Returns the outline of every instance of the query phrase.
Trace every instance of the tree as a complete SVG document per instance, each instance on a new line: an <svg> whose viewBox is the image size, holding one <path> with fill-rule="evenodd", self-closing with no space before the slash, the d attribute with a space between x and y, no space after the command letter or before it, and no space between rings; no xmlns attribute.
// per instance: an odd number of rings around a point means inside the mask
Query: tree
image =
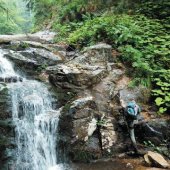
<svg viewBox="0 0 170 170"><path fill-rule="evenodd" d="M27 9L26 4L27 3L22 0L0 0L0 8L3 10L0 10L0 34L11 34L18 33L27 32L31 29L32 25L31 23L30 25L32 18L32 16L29 10Z"/></svg>

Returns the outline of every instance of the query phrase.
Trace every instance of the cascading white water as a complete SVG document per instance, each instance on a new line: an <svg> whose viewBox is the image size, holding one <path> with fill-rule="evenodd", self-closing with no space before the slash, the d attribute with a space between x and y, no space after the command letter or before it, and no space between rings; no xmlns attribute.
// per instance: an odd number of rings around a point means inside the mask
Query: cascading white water
<svg viewBox="0 0 170 170"><path fill-rule="evenodd" d="M11 63L5 58L2 56L6 53L1 49L0 50L0 77L4 77L3 78L11 76L18 76L15 72L13 68Z"/></svg>
<svg viewBox="0 0 170 170"><path fill-rule="evenodd" d="M17 145L17 149L16 162L14 168L16 170L47 170L52 169L59 170L63 169L63 166L57 165L56 147L58 122L59 118L60 110L54 111L52 107L52 98L47 88L44 84L34 80L24 80L23 82L11 83L7 84L12 101L12 112L13 120L16 126L15 131L15 136ZM16 75L11 63L3 57L2 49L0 52L0 76L11 76Z"/></svg>
<svg viewBox="0 0 170 170"><path fill-rule="evenodd" d="M26 170L46 170L52 166L56 165L57 160L56 159L56 147L57 127L58 123L59 111L57 112L52 110L51 98L49 93L46 87L42 84L36 81L30 81L26 80L26 81L18 83L14 83L9 85L12 99L12 109L13 119L16 125L16 138L18 147L16 168Z"/></svg>

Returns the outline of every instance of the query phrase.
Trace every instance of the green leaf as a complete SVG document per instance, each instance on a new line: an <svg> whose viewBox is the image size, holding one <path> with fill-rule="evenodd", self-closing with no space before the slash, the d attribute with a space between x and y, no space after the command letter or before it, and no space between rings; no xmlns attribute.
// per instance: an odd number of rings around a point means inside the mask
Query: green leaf
<svg viewBox="0 0 170 170"><path fill-rule="evenodd" d="M165 112L166 110L167 112L167 108L160 107L159 110L160 115L161 114Z"/></svg>
<svg viewBox="0 0 170 170"><path fill-rule="evenodd" d="M164 103L162 98L158 97L157 97L155 101L157 106L159 106L163 104Z"/></svg>
<svg viewBox="0 0 170 170"><path fill-rule="evenodd" d="M166 102L170 102L170 96L165 96L165 100Z"/></svg>

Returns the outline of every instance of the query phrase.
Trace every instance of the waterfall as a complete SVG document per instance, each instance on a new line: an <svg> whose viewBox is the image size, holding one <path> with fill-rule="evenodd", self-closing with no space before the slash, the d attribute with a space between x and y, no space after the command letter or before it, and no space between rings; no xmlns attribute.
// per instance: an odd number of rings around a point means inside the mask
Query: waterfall
<svg viewBox="0 0 170 170"><path fill-rule="evenodd" d="M63 165L57 164L57 130L60 112L60 109L54 111L52 104L53 98L45 84L39 82L34 80L23 79L23 83L19 81L14 83L8 83L7 85L11 98L12 108L11 106L12 118L15 125L15 137L17 146L16 150L16 160L13 168L16 170L59 170L64 169ZM8 60L4 58L2 49L0 51L0 77L18 76L15 72L12 65Z"/></svg>
<svg viewBox="0 0 170 170"><path fill-rule="evenodd" d="M4 77L3 78L11 76L17 76L17 75L14 70L11 63L5 58L3 58L3 55L6 53L4 51L0 49L0 77Z"/></svg>

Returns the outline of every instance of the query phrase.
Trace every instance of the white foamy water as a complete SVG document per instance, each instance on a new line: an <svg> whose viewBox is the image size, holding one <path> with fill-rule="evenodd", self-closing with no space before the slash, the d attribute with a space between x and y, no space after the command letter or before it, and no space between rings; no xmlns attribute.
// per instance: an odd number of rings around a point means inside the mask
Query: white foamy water
<svg viewBox="0 0 170 170"><path fill-rule="evenodd" d="M17 149L17 156L16 169L29 170L46 170L50 167L56 165L57 163L56 149L58 120L59 120L60 110L56 111L52 110L52 99L50 94L47 89L43 84L36 81L31 81L25 80L27 81L17 83L9 84L12 101L12 110L13 120L16 126L16 139L18 148Z"/></svg>
<svg viewBox="0 0 170 170"><path fill-rule="evenodd" d="M58 133L57 133L59 117L60 113L60 109L56 110L53 110L52 103L53 99L48 89L44 84L34 80L27 80L26 79L22 82L11 83L7 84L8 89L11 96L12 110L11 108L12 113L13 121L16 127L15 130L15 136L17 147L15 156L16 160L13 165L14 170L55 170L65 170L64 166L61 164L57 164L57 141ZM10 76L17 75L14 70L12 64L8 60L4 58L2 49L0 51L0 77L6 77Z"/></svg>
<svg viewBox="0 0 170 170"><path fill-rule="evenodd" d="M11 63L5 58L4 57L5 52L1 49L0 50L0 76L4 78L6 77L13 76L18 76L15 72Z"/></svg>

